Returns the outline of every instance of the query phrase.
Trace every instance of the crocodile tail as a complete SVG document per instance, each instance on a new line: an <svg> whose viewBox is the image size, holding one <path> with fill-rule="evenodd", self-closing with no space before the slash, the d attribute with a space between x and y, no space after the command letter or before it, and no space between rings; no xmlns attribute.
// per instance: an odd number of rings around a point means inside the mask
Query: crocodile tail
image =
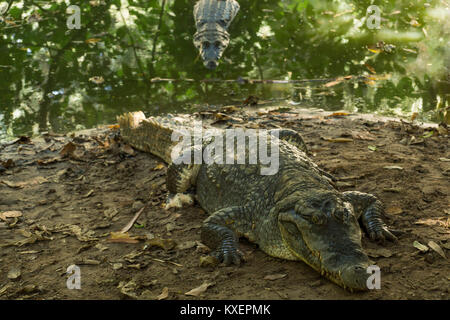
<svg viewBox="0 0 450 320"><path fill-rule="evenodd" d="M172 140L173 129L172 129L161 124L152 117L146 118L143 112L139 111L140 112L130 112L117 117L117 120L120 127L121 135L124 141L139 150L151 153L159 157L167 163L171 164L171 153L172 147L176 144Z"/></svg>

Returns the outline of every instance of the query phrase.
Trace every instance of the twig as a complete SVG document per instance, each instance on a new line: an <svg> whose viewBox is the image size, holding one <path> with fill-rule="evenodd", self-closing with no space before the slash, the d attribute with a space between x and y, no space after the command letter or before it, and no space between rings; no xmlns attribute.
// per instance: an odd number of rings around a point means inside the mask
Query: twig
<svg viewBox="0 0 450 320"><path fill-rule="evenodd" d="M162 263L169 263L179 267L183 267L183 265L170 261L167 261L155 258L152 258L152 260Z"/></svg>
<svg viewBox="0 0 450 320"><path fill-rule="evenodd" d="M129 222L120 232L121 233L125 233L133 226L135 222L139 217L142 213L146 207L145 205L143 208L141 208Z"/></svg>
<svg viewBox="0 0 450 320"><path fill-rule="evenodd" d="M319 82L317 83L336 81L342 77L338 77L336 78L308 79L290 80L282 80L274 79L270 80L258 79L245 79L241 78L237 79L219 79L215 78L199 80L191 79L188 78L184 79L155 78L150 80L151 83L166 82L190 82L213 83L219 82L224 83L230 83L253 84L258 83L267 84L295 84L304 83ZM367 80L367 76L355 76L350 79L342 81L343 82L356 81Z"/></svg>

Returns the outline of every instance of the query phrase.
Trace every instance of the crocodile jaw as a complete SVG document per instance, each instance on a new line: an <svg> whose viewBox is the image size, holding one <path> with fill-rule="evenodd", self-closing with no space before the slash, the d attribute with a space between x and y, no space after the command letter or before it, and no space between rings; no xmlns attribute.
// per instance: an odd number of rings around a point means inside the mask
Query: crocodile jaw
<svg viewBox="0 0 450 320"><path fill-rule="evenodd" d="M368 290L366 282L369 275L366 271L369 264L369 260L367 256L363 251L359 241L357 241L357 234L349 239L342 239L348 235L344 232L341 239L330 234L326 227L320 227L288 212L283 212L279 214L278 223L284 244L290 251L295 256L310 266L317 271L323 276L342 287L352 292L356 290ZM333 241L342 243L344 251L336 250L339 243L333 243ZM350 228L352 232L356 232L356 227L360 237L359 225L354 228ZM315 235L319 237L322 235L323 239L315 239Z"/></svg>

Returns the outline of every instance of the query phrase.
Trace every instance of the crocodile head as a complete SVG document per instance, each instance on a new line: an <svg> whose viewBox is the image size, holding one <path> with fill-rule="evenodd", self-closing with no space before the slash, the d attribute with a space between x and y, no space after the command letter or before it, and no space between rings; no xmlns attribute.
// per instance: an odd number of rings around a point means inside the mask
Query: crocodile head
<svg viewBox="0 0 450 320"><path fill-rule="evenodd" d="M194 36L194 45L198 50L206 68L213 70L218 66L218 62L229 43L229 35L225 28L219 24L213 23L207 23L199 26L197 31Z"/></svg>
<svg viewBox="0 0 450 320"><path fill-rule="evenodd" d="M362 249L361 240L361 231L356 217L350 204L342 201L333 193L324 192L299 202L291 203L290 209L279 211L278 216L278 223L284 244L289 248L290 253L298 259L302 260L326 277L337 284L351 291L356 290L367 290L367 279L369 275L366 270L369 265L369 259Z"/></svg>

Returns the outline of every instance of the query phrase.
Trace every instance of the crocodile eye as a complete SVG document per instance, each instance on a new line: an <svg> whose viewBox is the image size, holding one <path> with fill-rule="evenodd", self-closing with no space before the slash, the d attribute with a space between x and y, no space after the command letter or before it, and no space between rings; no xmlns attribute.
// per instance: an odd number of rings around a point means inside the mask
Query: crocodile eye
<svg viewBox="0 0 450 320"><path fill-rule="evenodd" d="M214 43L215 47L221 47L221 42L217 41Z"/></svg>
<svg viewBox="0 0 450 320"><path fill-rule="evenodd" d="M334 200L329 199L322 203L322 212L329 216L333 215L336 209L336 204Z"/></svg>
<svg viewBox="0 0 450 320"><path fill-rule="evenodd" d="M284 224L285 229L291 234L293 235L297 235L299 232L299 231L297 227L294 223L286 222Z"/></svg>
<svg viewBox="0 0 450 320"><path fill-rule="evenodd" d="M204 48L209 48L210 44L208 41L204 41L206 42L202 42L204 43L202 44Z"/></svg>

